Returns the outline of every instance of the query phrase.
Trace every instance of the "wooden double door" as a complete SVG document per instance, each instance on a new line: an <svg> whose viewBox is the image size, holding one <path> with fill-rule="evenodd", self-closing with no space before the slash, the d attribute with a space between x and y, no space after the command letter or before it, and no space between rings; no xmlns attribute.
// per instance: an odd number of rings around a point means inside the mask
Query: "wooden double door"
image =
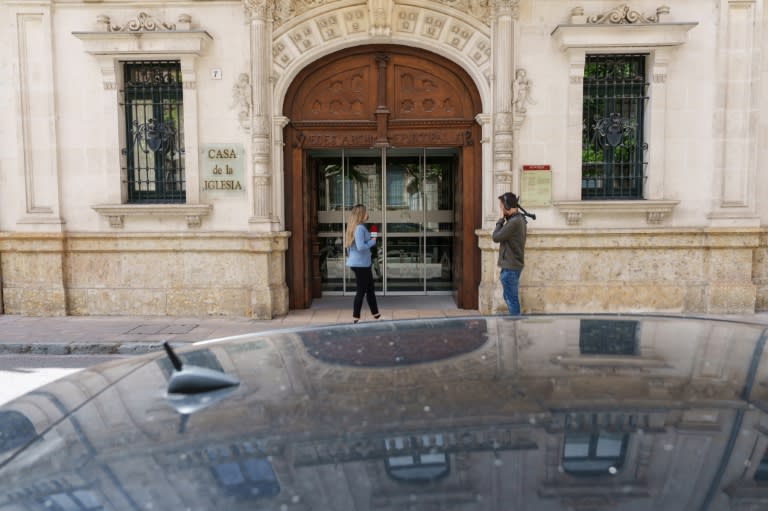
<svg viewBox="0 0 768 511"><path fill-rule="evenodd" d="M389 294L452 294L460 308L477 309L481 259L474 230L481 225L481 167L480 128L474 118L481 110L479 95L470 78L458 65L424 50L397 46L367 46L349 49L327 57L306 68L293 83L286 96L284 110L291 120L285 129L285 185L286 227L291 231L286 270L291 309L309 308L313 299L324 295L354 292L353 276L345 269L341 238L347 213L353 204L364 203L370 212L369 227L375 226L383 236L373 259L378 292Z"/></svg>

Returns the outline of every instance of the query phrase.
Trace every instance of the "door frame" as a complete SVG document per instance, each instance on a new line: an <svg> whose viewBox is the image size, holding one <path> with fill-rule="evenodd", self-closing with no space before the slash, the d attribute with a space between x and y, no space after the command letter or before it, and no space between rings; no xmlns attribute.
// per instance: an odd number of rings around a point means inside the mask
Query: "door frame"
<svg viewBox="0 0 768 511"><path fill-rule="evenodd" d="M292 119L284 129L284 140L286 227L291 233L286 254L286 280L289 291L289 309L309 308L316 294L312 279L315 265L319 264L315 236L317 221L315 190L312 173L308 171L308 150L335 147L359 148L388 147L391 140L397 141L397 147L455 147L460 152L454 203L456 219L454 259L455 299L457 306L464 309L477 309L480 278L480 252L475 231L482 221L482 167L481 128L474 117L483 111L479 92L469 75L457 64L423 49L392 45L370 45L346 49L327 56L311 64L299 73L287 91L283 110ZM387 77L390 61L399 59L410 62L423 62L423 67L461 87L463 96L459 99L469 105L463 118L441 119L399 119L391 113L396 108L390 104L395 96L393 72ZM336 119L316 120L299 107L306 104L311 93L305 83L310 83L316 73L333 72L338 64L339 72L344 72L350 64L370 68L367 90L362 91L363 99L371 99L376 102L376 112L362 119Z"/></svg>

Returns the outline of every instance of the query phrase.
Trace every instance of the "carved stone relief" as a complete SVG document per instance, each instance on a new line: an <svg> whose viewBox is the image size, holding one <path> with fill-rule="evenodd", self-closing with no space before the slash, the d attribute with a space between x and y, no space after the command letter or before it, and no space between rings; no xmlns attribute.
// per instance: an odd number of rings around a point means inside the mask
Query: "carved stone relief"
<svg viewBox="0 0 768 511"><path fill-rule="evenodd" d="M249 121L252 103L252 92L249 75L246 73L241 73L238 78L237 82L233 86L233 99L232 108L237 109L238 120L242 129L246 132L250 130Z"/></svg>
<svg viewBox="0 0 768 511"><path fill-rule="evenodd" d="M633 10L626 4L622 4L604 13L590 16L585 18L583 21L589 24L648 24L659 23L662 15L669 14L670 10L668 6L661 6L656 9L656 14L647 16L637 11ZM573 17L580 18L583 14L583 8L577 7L572 12Z"/></svg>
<svg viewBox="0 0 768 511"><path fill-rule="evenodd" d="M144 12L140 12L137 17L129 21L123 25L111 25L109 17L102 15L97 18L97 22L106 25L107 31L114 32L142 32L165 31L172 31L176 30L176 25L159 21L150 15Z"/></svg>
<svg viewBox="0 0 768 511"><path fill-rule="evenodd" d="M328 41L351 37L358 38L390 31L393 36L419 37L439 45L443 45L451 52L459 51L476 66L481 69L487 79L490 75L491 46L489 33L478 29L478 25L472 19L453 17L443 12L394 3L391 12L377 18L371 14L371 5L355 5L328 12L290 27L286 30L275 32L276 36L273 42L273 60L277 77L282 69L288 69L297 58L320 47ZM464 5L469 5L466 0L454 2L445 0L445 3L458 9ZM303 7L321 5L304 3ZM296 13L301 10L297 6Z"/></svg>
<svg viewBox="0 0 768 511"><path fill-rule="evenodd" d="M417 73L412 70L402 69L398 77L399 87L397 92L399 96L399 109L398 113L400 117L422 116L436 112L449 117L460 117L464 114L460 110L461 102L455 99L457 92L449 83L444 83L427 73Z"/></svg>
<svg viewBox="0 0 768 511"><path fill-rule="evenodd" d="M280 25L293 16L298 14L297 9L298 5L302 3L295 0L244 0L246 10L249 16L265 19L271 18L276 27ZM326 2L321 1L316 3L319 5Z"/></svg>
<svg viewBox="0 0 768 511"><path fill-rule="evenodd" d="M531 81L527 76L527 70L520 68L516 70L514 83L512 83L513 103L514 111L519 114L523 114L527 113L527 103L536 104L531 96L530 91L532 85Z"/></svg>

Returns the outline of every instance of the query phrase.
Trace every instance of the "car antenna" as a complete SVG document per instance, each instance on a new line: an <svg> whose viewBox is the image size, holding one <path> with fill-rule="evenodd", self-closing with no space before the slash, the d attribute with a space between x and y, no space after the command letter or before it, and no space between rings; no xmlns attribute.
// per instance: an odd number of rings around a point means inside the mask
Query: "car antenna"
<svg viewBox="0 0 768 511"><path fill-rule="evenodd" d="M175 353L168 342L164 340L163 346L173 366L176 371L182 371L182 362Z"/></svg>
<svg viewBox="0 0 768 511"><path fill-rule="evenodd" d="M209 368L191 365L184 366L179 358L173 350L168 341L164 341L163 345L174 368L174 372L170 376L167 390L168 394L198 394L215 391L236 386L240 384L239 380L223 372Z"/></svg>

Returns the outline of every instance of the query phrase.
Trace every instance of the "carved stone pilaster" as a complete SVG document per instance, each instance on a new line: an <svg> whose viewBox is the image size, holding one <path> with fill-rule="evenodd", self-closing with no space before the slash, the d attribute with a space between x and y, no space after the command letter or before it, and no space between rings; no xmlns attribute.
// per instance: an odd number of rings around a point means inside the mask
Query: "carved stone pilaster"
<svg viewBox="0 0 768 511"><path fill-rule="evenodd" d="M254 204L252 221L260 221L269 220L271 215L271 176L263 174L259 174L253 176Z"/></svg>
<svg viewBox="0 0 768 511"><path fill-rule="evenodd" d="M491 0L493 7L493 14L498 17L499 16L510 16L516 20L519 16L519 0Z"/></svg>
<svg viewBox="0 0 768 511"><path fill-rule="evenodd" d="M279 26L296 13L296 8L294 0L244 0L244 4L247 15L252 19L260 19L266 21L272 21L275 26Z"/></svg>
<svg viewBox="0 0 768 511"><path fill-rule="evenodd" d="M265 20L269 19L272 13L273 0L244 0L244 5L247 15L253 19L254 18Z"/></svg>
<svg viewBox="0 0 768 511"><path fill-rule="evenodd" d="M495 180L494 187L494 199L493 204L495 207L494 212L498 213L498 202L495 198L507 192L513 192L514 175L508 171L497 171L494 176Z"/></svg>
<svg viewBox="0 0 768 511"><path fill-rule="evenodd" d="M514 126L514 122L512 114L508 112L501 112L496 114L495 125L495 129L497 133L503 132L507 132L512 131Z"/></svg>

